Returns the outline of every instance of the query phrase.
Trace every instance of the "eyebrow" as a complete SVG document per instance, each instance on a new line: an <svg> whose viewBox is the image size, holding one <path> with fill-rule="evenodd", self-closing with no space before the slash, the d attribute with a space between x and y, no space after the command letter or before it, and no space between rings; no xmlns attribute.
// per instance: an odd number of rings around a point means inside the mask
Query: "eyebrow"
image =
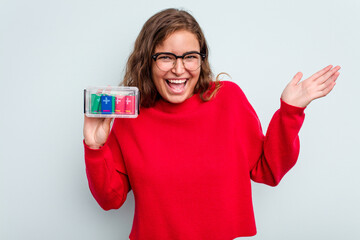
<svg viewBox="0 0 360 240"><path fill-rule="evenodd" d="M162 52L154 53L154 55L157 54L171 54L177 56L183 56L187 54L195 53L199 53L202 54L198 51L190 51L186 52L181 55L176 55L175 53L169 52Z"/></svg>
<svg viewBox="0 0 360 240"><path fill-rule="evenodd" d="M185 55L194 53L198 54L204 59L206 56L206 54L198 52L199 51L188 51L190 52L186 52L182 55L177 55L171 52L159 52L152 55L152 58L155 59L156 59L157 56L161 54L168 54L172 55L176 57L176 59L179 58L183 58Z"/></svg>

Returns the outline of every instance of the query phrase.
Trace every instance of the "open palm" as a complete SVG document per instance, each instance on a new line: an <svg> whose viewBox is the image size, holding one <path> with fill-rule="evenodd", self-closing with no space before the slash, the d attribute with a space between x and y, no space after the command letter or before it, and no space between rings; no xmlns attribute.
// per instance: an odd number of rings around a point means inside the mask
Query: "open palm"
<svg viewBox="0 0 360 240"><path fill-rule="evenodd" d="M340 68L339 66L332 68L332 64L314 74L310 77L300 82L303 75L301 72L298 72L285 88L280 98L285 102L291 105L299 107L306 107L309 103L315 99L320 98L325 96L332 90L335 85L335 82L338 77L340 73L338 72Z"/></svg>

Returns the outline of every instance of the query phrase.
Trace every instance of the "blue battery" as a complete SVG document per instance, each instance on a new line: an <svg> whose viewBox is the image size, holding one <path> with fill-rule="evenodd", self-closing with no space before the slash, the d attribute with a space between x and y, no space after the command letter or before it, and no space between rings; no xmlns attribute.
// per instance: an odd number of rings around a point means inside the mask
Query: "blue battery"
<svg viewBox="0 0 360 240"><path fill-rule="evenodd" d="M104 114L112 114L113 102L113 96L106 95L102 95L101 98L101 112Z"/></svg>

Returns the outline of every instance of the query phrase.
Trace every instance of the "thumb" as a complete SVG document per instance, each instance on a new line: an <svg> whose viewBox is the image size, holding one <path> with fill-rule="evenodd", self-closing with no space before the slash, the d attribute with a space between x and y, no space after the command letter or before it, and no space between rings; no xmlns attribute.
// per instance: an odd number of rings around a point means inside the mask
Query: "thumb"
<svg viewBox="0 0 360 240"><path fill-rule="evenodd" d="M301 72L298 72L293 78L290 83L290 84L295 85L297 85L300 81L303 75Z"/></svg>

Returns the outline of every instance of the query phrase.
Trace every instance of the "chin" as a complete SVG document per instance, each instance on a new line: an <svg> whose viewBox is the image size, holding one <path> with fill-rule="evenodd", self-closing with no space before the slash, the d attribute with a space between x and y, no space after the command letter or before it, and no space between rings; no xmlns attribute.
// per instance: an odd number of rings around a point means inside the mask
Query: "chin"
<svg viewBox="0 0 360 240"><path fill-rule="evenodd" d="M163 99L166 101L174 104L179 104L183 102L192 96L192 94L186 94L188 95L171 96L167 96Z"/></svg>

